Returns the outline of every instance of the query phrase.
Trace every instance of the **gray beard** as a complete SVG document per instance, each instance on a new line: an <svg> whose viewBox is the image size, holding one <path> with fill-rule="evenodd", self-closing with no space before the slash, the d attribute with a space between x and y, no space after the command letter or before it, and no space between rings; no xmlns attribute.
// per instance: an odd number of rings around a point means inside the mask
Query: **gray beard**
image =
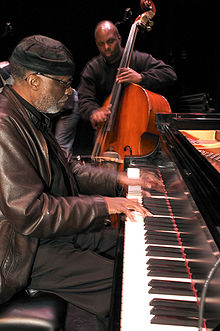
<svg viewBox="0 0 220 331"><path fill-rule="evenodd" d="M54 105L45 110L45 113L54 114L58 113L59 111L60 113L60 109L58 109L56 105Z"/></svg>
<svg viewBox="0 0 220 331"><path fill-rule="evenodd" d="M43 98L42 96L42 98L36 101L35 101L34 105L37 110L44 113L55 114L59 112L60 112L60 108L59 110L58 105L54 99L55 98L49 97ZM50 105L51 103L52 105L47 108L47 105Z"/></svg>

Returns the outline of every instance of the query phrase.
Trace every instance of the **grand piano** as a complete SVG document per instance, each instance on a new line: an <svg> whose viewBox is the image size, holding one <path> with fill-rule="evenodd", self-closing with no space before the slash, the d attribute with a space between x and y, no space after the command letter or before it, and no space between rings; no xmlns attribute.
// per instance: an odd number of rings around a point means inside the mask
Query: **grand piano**
<svg viewBox="0 0 220 331"><path fill-rule="evenodd" d="M147 195L137 187L130 191L131 197L136 196L154 216L143 219L137 214L137 222L129 222L122 218L120 222L115 266L109 331L120 331L189 330L217 330L220 322L220 268L218 264L220 256L220 138L220 114L173 114L157 114L156 123L160 136L160 143L158 148L149 155L141 157L130 156L125 158L124 162L126 171L148 171L155 172L161 180L163 189L161 193L153 190ZM206 292L203 291L206 283Z"/></svg>

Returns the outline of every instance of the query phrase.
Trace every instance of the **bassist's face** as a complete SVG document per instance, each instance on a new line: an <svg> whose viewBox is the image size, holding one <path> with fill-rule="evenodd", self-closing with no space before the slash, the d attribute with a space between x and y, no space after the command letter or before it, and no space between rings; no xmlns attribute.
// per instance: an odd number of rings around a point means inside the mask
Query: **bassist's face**
<svg viewBox="0 0 220 331"><path fill-rule="evenodd" d="M108 26L100 26L100 27L96 32L96 36L95 34L96 40L96 44L99 50L99 51L102 55L107 61L109 63L113 63L117 61L120 58L122 50L121 49L121 37L114 28L115 27L110 25Z"/></svg>

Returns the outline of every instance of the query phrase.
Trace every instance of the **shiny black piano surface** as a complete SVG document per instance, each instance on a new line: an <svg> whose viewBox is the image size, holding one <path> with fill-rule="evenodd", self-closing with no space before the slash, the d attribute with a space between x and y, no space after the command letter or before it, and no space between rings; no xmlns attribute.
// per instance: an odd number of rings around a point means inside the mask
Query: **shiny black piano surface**
<svg viewBox="0 0 220 331"><path fill-rule="evenodd" d="M145 273L152 278L149 285L151 293L161 293L161 300L156 299L149 302L152 306L150 323L157 324L161 327L157 330L163 330L163 325L180 325L197 326L198 320L198 307L187 305L183 307L184 302L175 301L175 311L172 306L168 313L167 306L173 303L164 300L163 295L169 291L185 295L193 289L200 300L201 291L206 278L213 265L219 257L220 247L220 174L212 165L187 139L179 130L220 130L220 114L176 114L157 114L156 124L160 135L160 146L150 155L139 157L132 156L125 159L125 167L137 167L144 171L145 169L160 173L161 179L164 183L165 193L165 198L158 199L157 195L162 195L157 192L151 192L151 197L143 198L143 203L153 214L160 215L157 220L149 217L145 220L146 242L147 246L146 253L149 257ZM114 331L121 330L121 311L123 286L122 281L123 276L124 219L120 222L115 272L112 295L110 330ZM204 316L209 330L214 330L220 322L220 270L217 270L208 290ZM176 262L171 266L166 258L170 256L181 256L182 251L188 262L189 268L193 282L193 287L188 284L174 284L171 273L171 279L164 282L153 278L159 273L168 277L173 269L183 277L186 272L184 265ZM178 241L179 239L183 246L180 252ZM157 256L163 257L158 265ZM169 247L172 241L172 249ZM145 330L151 330L147 326Z"/></svg>

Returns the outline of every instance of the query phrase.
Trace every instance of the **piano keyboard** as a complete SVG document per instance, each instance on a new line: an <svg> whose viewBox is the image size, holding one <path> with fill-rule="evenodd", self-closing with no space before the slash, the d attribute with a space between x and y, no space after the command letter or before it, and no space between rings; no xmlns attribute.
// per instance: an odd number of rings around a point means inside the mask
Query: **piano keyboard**
<svg viewBox="0 0 220 331"><path fill-rule="evenodd" d="M166 193L166 187L164 193L151 192L151 197L143 197L143 205L153 213L155 217L148 217L144 220L139 213L135 214L136 222L125 221L123 274L122 278L121 331L169 330L182 331L180 330L191 331L198 330L198 319L199 299L196 294L200 292L208 272L216 260L213 250L209 246L205 234L206 230L204 225L199 220L196 212L190 204L186 204L187 194L181 192L172 196L172 192ZM136 198L141 199L141 187L129 188L127 198ZM138 176L138 170L128 169L128 176L134 176ZM203 330L212 330L205 325ZM213 316L214 320L219 317Z"/></svg>
<svg viewBox="0 0 220 331"><path fill-rule="evenodd" d="M122 297L121 320L121 331L131 331L135 330L142 331L176 330L175 331L183 330L183 327L174 325L169 325L168 321L165 321L163 326L156 324L151 324L152 317L151 312L152 306L150 306L150 302L157 299L170 300L176 299L177 300L186 300L185 296L162 295L150 294L151 287L149 285L150 282L155 279L163 281L170 280L170 278L162 277L153 277L147 276L146 266L148 261L145 251L146 248L144 236L144 223L139 221L137 223L131 222L126 222L125 227L124 259L123 284L122 282L123 293ZM197 327L191 327L186 329L192 331L197 330ZM195 299L190 296L186 299L191 300L195 303ZM176 279L176 281L180 281L180 279ZM133 241L135 236L135 242Z"/></svg>

